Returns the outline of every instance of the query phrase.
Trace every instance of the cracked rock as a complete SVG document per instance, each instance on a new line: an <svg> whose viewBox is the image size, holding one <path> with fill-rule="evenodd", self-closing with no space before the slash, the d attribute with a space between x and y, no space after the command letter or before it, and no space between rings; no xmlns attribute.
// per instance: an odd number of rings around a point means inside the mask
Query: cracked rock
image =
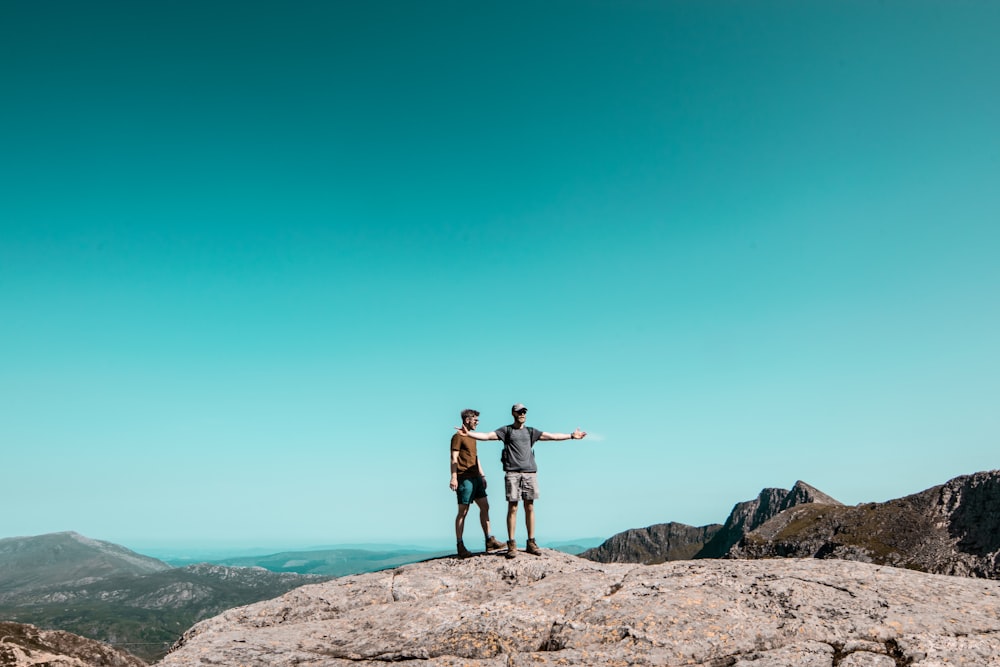
<svg viewBox="0 0 1000 667"><path fill-rule="evenodd" d="M232 610L192 627L159 666L164 667L227 666L264 667L341 667L362 661L370 665L513 667L519 665L699 665L703 667L928 667L951 664L1000 667L1000 582L931 574L852 561L806 559L677 561L651 566L597 563L546 549L541 557L507 560L500 554L464 559L436 559L384 572L355 575L297 589L282 597Z"/></svg>

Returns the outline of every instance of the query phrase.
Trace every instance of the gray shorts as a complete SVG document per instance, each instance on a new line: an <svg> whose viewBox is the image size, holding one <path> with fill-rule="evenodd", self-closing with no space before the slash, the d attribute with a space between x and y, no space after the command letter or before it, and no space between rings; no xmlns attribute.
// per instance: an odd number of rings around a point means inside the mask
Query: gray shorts
<svg viewBox="0 0 1000 667"><path fill-rule="evenodd" d="M520 500L536 500L539 496L537 478L537 473L531 472L506 472L505 476L506 498L508 502L516 502Z"/></svg>

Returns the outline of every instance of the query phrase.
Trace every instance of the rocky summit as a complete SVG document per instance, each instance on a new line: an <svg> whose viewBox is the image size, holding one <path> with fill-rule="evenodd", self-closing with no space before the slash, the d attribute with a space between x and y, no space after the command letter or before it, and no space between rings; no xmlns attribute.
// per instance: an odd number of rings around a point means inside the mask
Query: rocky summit
<svg viewBox="0 0 1000 667"><path fill-rule="evenodd" d="M699 665L703 667L877 667L961 665L1000 665L1000 581L930 574L854 561L804 559L675 561L652 566L599 563L544 549L542 557L483 555L467 559L444 558L303 587L275 599L231 610L191 627L159 667L232 666L340 667L364 662L370 665L470 665L504 667L553 665Z"/></svg>

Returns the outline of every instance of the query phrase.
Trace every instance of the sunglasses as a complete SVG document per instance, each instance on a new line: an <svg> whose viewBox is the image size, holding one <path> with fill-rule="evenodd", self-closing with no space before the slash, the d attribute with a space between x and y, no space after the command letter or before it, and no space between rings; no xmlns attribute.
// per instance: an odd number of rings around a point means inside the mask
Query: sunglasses
<svg viewBox="0 0 1000 667"><path fill-rule="evenodd" d="M527 414L528 410L526 409L520 409L515 412L515 414L519 415L523 415Z"/></svg>

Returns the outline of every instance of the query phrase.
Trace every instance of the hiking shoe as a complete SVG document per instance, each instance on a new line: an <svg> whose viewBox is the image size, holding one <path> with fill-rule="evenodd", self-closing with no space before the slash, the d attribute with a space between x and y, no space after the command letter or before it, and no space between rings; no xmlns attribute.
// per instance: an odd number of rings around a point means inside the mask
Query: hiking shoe
<svg viewBox="0 0 1000 667"><path fill-rule="evenodd" d="M541 555L541 551L535 542L534 538L529 538L527 542L525 551L530 554L535 555Z"/></svg>
<svg viewBox="0 0 1000 667"><path fill-rule="evenodd" d="M473 555L465 546L463 542L457 542L457 558L467 558Z"/></svg>
<svg viewBox="0 0 1000 667"><path fill-rule="evenodd" d="M507 542L507 547L506 558L511 559L516 558L517 554L517 548L516 541L512 540Z"/></svg>
<svg viewBox="0 0 1000 667"><path fill-rule="evenodd" d="M486 539L485 543L485 547L486 551L498 550L504 548L504 545L500 542L493 536L491 536Z"/></svg>

